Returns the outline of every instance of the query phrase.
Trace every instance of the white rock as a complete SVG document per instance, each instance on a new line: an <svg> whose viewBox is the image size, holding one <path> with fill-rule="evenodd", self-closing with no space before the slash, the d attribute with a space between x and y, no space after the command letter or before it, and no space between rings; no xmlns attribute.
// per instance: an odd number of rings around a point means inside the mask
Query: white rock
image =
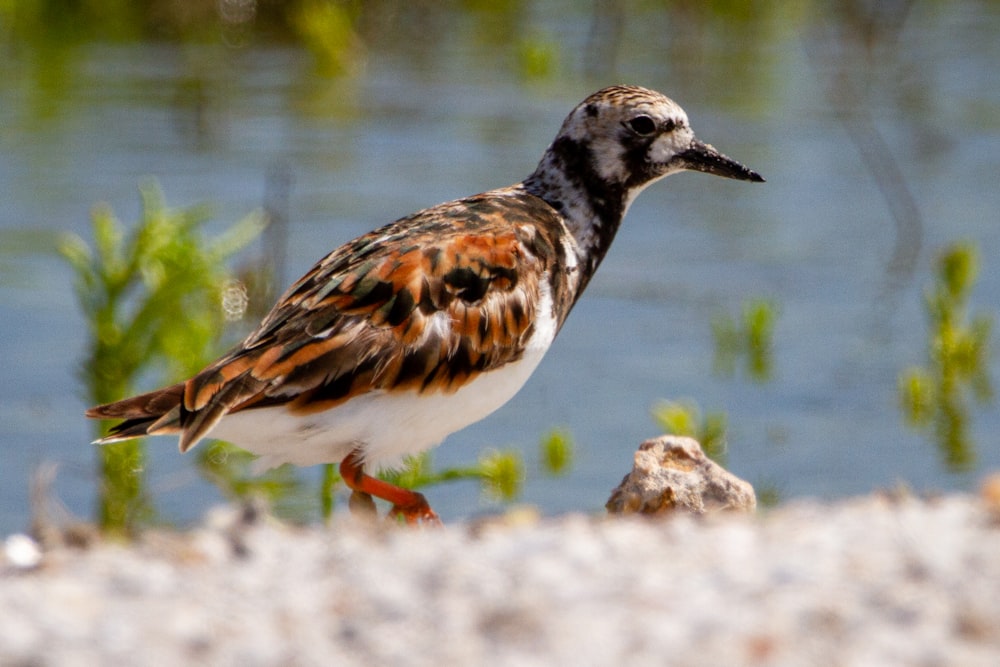
<svg viewBox="0 0 1000 667"><path fill-rule="evenodd" d="M28 535L18 533L8 536L4 541L4 555L7 563L17 569L33 569L41 563L43 554L40 545Z"/></svg>

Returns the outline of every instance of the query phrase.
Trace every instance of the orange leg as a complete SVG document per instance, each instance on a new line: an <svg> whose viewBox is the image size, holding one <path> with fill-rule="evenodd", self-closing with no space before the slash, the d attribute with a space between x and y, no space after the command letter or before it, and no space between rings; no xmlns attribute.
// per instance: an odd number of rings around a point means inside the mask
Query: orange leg
<svg viewBox="0 0 1000 667"><path fill-rule="evenodd" d="M423 522L439 524L440 520L436 513L431 509L426 499L422 494L399 487L366 474L360 460L360 453L356 449L343 459L339 467L340 474L347 486L352 489L352 500L359 494L376 497L394 503L388 516L393 518L401 517L409 524Z"/></svg>

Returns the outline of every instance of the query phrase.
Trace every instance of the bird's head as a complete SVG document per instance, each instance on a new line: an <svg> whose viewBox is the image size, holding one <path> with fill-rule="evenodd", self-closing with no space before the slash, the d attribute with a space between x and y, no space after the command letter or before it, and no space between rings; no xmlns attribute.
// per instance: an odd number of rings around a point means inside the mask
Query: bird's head
<svg viewBox="0 0 1000 667"><path fill-rule="evenodd" d="M566 119L552 147L564 156L564 161L578 164L565 164L569 172L591 172L590 178L594 178L613 189L622 188L628 202L645 187L663 177L684 170L695 170L735 179L759 182L764 180L760 175L697 139L689 123L687 114L677 103L657 92L634 86L613 86L594 93L577 106Z"/></svg>

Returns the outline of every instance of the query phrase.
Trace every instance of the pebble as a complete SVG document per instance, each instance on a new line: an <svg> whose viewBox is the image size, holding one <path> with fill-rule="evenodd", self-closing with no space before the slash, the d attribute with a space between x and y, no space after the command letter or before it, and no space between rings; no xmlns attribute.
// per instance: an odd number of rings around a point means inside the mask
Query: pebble
<svg viewBox="0 0 1000 667"><path fill-rule="evenodd" d="M259 665L628 665L729 666L797 665L995 667L1000 661L1000 530L988 498L956 495L927 500L872 495L829 503L800 501L755 515L675 516L665 519L568 516L525 519L526 513L437 529L410 529L338 519L329 526L293 527L265 517L243 520L236 510L214 511L205 524L189 532L151 533L128 547L99 541L84 548L58 547L43 552L30 537L13 535L4 540L5 567L0 568L0 664Z"/></svg>

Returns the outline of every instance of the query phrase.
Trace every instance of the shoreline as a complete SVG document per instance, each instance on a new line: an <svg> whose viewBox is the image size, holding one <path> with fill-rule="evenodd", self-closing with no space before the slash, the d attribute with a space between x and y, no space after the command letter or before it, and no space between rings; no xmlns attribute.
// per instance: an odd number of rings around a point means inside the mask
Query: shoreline
<svg viewBox="0 0 1000 667"><path fill-rule="evenodd" d="M830 502L799 500L756 514L677 515L664 519L566 516L538 519L529 509L475 522L417 529L366 523L344 516L325 526L296 527L233 506L213 509L199 527L183 532L150 530L130 545L99 540L84 548L59 547L43 552L35 568L0 564L0 664L181 664L302 665L581 664L762 665L996 665L1000 654L1000 517L996 500L985 490L981 496L949 495L928 499L871 495Z"/></svg>

